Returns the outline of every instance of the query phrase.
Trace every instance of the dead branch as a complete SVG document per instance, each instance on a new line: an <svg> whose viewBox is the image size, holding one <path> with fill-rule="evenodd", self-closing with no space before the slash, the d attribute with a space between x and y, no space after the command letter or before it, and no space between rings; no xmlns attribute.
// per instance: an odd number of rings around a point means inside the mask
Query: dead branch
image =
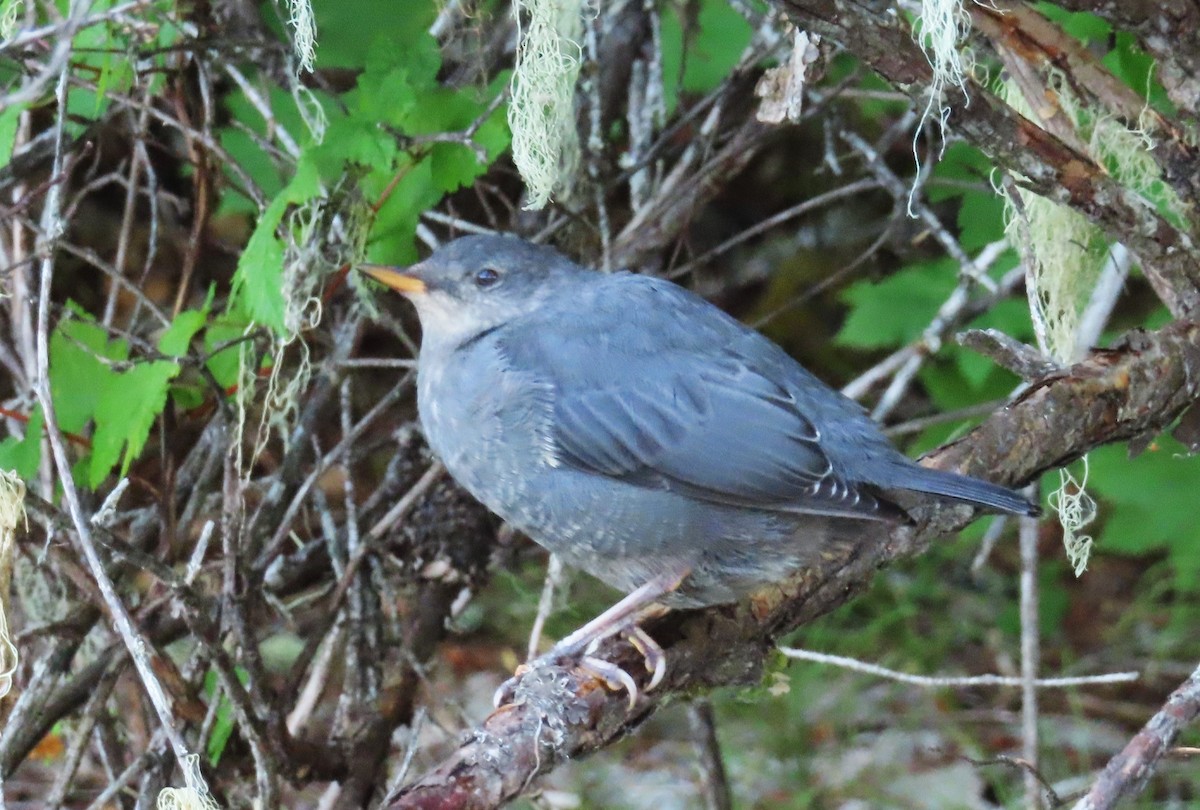
<svg viewBox="0 0 1200 810"><path fill-rule="evenodd" d="M1130 741L1122 751L1111 759L1086 796L1075 805L1075 810L1107 810L1117 805L1120 800L1141 792L1164 755L1168 754L1181 731L1200 714L1200 667L1171 694L1163 706Z"/></svg>

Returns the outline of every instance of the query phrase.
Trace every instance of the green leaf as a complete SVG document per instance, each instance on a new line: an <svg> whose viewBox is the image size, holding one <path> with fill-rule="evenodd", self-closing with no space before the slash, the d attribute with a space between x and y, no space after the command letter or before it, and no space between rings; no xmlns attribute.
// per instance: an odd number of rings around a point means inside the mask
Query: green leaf
<svg viewBox="0 0 1200 810"><path fill-rule="evenodd" d="M0 113L0 168L7 166L11 158L15 142L15 138L20 116L24 109L24 106L9 106Z"/></svg>
<svg viewBox="0 0 1200 810"><path fill-rule="evenodd" d="M44 424L43 414L40 405L33 408L26 425L23 438L9 436L0 442L0 469L14 470L23 480L30 481L36 476L41 459L42 436Z"/></svg>
<svg viewBox="0 0 1200 810"><path fill-rule="evenodd" d="M92 418L104 384L116 373L102 360L123 361L128 358L128 348L123 340L109 342L103 329L94 323L82 320L66 320L51 334L49 371L51 392L59 428L67 432L79 433Z"/></svg>
<svg viewBox="0 0 1200 810"><path fill-rule="evenodd" d="M1112 445L1096 449L1089 454L1090 472L1086 489L1100 502L1099 525L1094 527L1099 551L1138 554L1166 549L1180 586L1195 592L1200 586L1200 556L1195 553L1195 505L1200 486L1200 459L1186 454L1178 442L1168 436L1161 436L1137 458L1130 459L1125 445Z"/></svg>
<svg viewBox="0 0 1200 810"><path fill-rule="evenodd" d="M718 86L738 62L752 35L749 23L724 0L701 0L697 21L699 30L694 32L685 32L677 7L664 10L661 15L661 35L666 106L668 114L675 111L680 91L703 94Z"/></svg>
<svg viewBox="0 0 1200 810"><path fill-rule="evenodd" d="M210 701L214 699L218 700L213 726L209 736L206 752L211 766L217 766L236 725L236 718L231 704L223 692L218 696L219 677L211 669L205 676L203 692ZM241 667L234 670L238 679L244 686L248 681L248 673Z"/></svg>
<svg viewBox="0 0 1200 810"><path fill-rule="evenodd" d="M445 192L450 192L469 184L487 168L477 160L475 153L465 146L457 144L435 144L431 150L431 179L436 187Z"/></svg>
<svg viewBox="0 0 1200 810"><path fill-rule="evenodd" d="M989 191L968 191L964 193L958 216L958 222L960 233L959 241L965 251L972 253L1004 237L1005 233L1004 220L1004 201L1000 196Z"/></svg>
<svg viewBox="0 0 1200 810"><path fill-rule="evenodd" d="M238 343L227 346L220 351L213 353L217 347L244 336L249 325L245 320L239 318L236 313L221 315L205 330L204 337L205 352L210 353L206 365L220 385L227 389L238 383L241 350L245 348L246 343Z"/></svg>
<svg viewBox="0 0 1200 810"><path fill-rule="evenodd" d="M200 310L184 310L177 315L170 326L161 336L158 343L158 348L162 353L180 358L187 354L191 341L203 326L208 317L210 308L215 294L215 287L210 287L206 301Z"/></svg>
<svg viewBox="0 0 1200 810"><path fill-rule="evenodd" d="M359 117L339 116L331 119L323 143L306 150L301 160L303 164L312 166L312 170L329 183L339 178L349 164L370 168L391 165L397 153L396 139L373 122Z"/></svg>
<svg viewBox="0 0 1200 810"><path fill-rule="evenodd" d="M853 306L836 340L839 345L870 349L894 347L909 342L920 335L957 283L957 265L952 259L942 258L933 261L912 265L882 282L861 281L851 286L843 294L843 298Z"/></svg>
<svg viewBox="0 0 1200 810"><path fill-rule="evenodd" d="M436 17L437 7L434 3L406 3L400 7L392 0L359 0L353 3L341 2L329 2L320 4L318 16L320 26L318 59L321 67L358 67L369 66L377 51L392 51L394 55L403 55L419 48L418 37L426 33ZM472 17L486 13L486 5L472 4ZM487 26L487 19L473 19L476 25ZM372 25L372 21L386 21L387 25ZM403 7L403 14L396 13ZM363 47L370 40L370 47Z"/></svg>
<svg viewBox="0 0 1200 810"><path fill-rule="evenodd" d="M179 372L180 366L170 360L136 364L130 369L107 379L97 401L95 415L96 429L92 439L92 455L88 473L88 485L94 489L100 485L119 461L121 465L120 474L124 476L132 462L141 453L153 424L165 406L169 383Z"/></svg>
<svg viewBox="0 0 1200 810"><path fill-rule="evenodd" d="M992 161L979 149L963 141L957 141L947 146L943 156L934 167L932 179L926 186L926 196L934 203L973 192L971 186L981 186L980 191L986 190L990 191L990 176L994 168Z"/></svg>
<svg viewBox="0 0 1200 810"><path fill-rule="evenodd" d="M701 93L714 89L723 82L740 59L753 34L750 24L725 0L701 0L698 22L700 31L691 48L683 79L684 90Z"/></svg>
<svg viewBox="0 0 1200 810"><path fill-rule="evenodd" d="M367 253L369 260L390 263L409 263L418 259L414 242L416 227L421 213L436 204L443 194L433 181L431 161L425 160L410 166L395 184L391 194L377 213ZM377 198L393 178L380 173L364 179L364 187L369 198Z"/></svg>
<svg viewBox="0 0 1200 810"><path fill-rule="evenodd" d="M316 168L311 163L301 162L293 178L268 206L260 218L239 260L234 279L232 295L239 306L255 321L269 327L277 333L284 332L284 312L286 304L283 292L283 269L284 247L276 233L289 206L308 201L320 192L320 181Z"/></svg>
<svg viewBox="0 0 1200 810"><path fill-rule="evenodd" d="M278 333L283 332L285 303L282 291L284 248L276 233L288 205L285 194L281 191L262 214L239 260L234 280L232 295L252 319L269 327Z"/></svg>
<svg viewBox="0 0 1200 810"><path fill-rule="evenodd" d="M1059 23L1065 32L1087 44L1093 42L1102 43L1107 41L1113 29L1111 25L1103 19L1089 12L1069 12L1050 3L1036 3L1035 8L1049 19Z"/></svg>

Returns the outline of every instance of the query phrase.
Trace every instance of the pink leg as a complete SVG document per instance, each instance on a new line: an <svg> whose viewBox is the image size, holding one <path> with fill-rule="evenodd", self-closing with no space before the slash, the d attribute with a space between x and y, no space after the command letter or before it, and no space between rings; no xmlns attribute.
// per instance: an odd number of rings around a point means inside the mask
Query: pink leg
<svg viewBox="0 0 1200 810"><path fill-rule="evenodd" d="M598 616L558 642L547 656L563 657L581 652L590 645L636 626L641 619L646 618L643 614L658 600L677 589L690 570L681 572L675 571L662 574L646 582Z"/></svg>
<svg viewBox="0 0 1200 810"><path fill-rule="evenodd" d="M662 574L646 582L598 616L560 641L548 652L518 669L517 675L502 684L494 696L494 705L499 706L511 699L520 675L541 665L557 663L569 658L581 658L580 664L612 685L619 686L629 692L631 709L636 702L637 690L632 677L614 665L586 655L590 648L607 638L622 633L628 634L631 642L645 657L648 671L652 672L652 679L648 688L652 688L660 682L665 672L665 655L661 649L638 625L643 620L662 613L666 610L655 602L677 589L691 569L681 571L677 570Z"/></svg>

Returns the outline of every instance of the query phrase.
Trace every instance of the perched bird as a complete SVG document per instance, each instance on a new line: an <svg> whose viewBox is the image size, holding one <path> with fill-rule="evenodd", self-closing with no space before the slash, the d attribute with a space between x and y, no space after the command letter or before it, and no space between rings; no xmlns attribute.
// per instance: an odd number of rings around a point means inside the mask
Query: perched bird
<svg viewBox="0 0 1200 810"><path fill-rule="evenodd" d="M819 381L772 342L690 292L665 280L624 272L604 274L577 265L553 249L509 236L467 236L443 246L411 268L361 267L369 276L407 296L415 305L423 330L418 367L418 405L425 436L452 476L486 506L565 561L632 595L562 643L559 653L581 650L590 640L627 627L652 602L688 608L732 602L809 564L832 542L903 517L899 492L948 498L1003 512L1034 515L1038 508L1013 490L972 478L919 466L893 448L860 406Z"/></svg>

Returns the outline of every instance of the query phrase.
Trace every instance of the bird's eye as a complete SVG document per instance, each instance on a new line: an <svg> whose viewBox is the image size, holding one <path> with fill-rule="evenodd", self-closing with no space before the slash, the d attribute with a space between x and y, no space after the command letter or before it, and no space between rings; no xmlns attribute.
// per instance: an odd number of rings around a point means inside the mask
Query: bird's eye
<svg viewBox="0 0 1200 810"><path fill-rule="evenodd" d="M475 285L481 288L487 288L496 284L501 278L499 271L491 267L486 267L477 271L474 277Z"/></svg>

